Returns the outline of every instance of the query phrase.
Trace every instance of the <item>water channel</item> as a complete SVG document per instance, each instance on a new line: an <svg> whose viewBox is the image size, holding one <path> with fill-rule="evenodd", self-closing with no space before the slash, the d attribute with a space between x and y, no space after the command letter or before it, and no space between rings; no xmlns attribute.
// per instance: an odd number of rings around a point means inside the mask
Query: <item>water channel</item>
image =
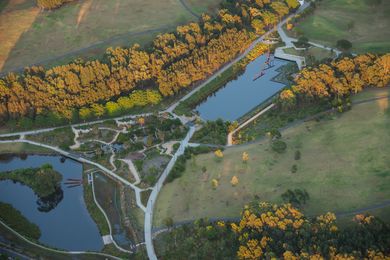
<svg viewBox="0 0 390 260"><path fill-rule="evenodd" d="M39 226L41 233L39 241L43 244L53 247L70 251L100 251L103 247L103 242L96 225L86 208L83 196L83 185L69 186L64 183L69 179L82 179L82 173L83 169L81 164L75 161L68 159L65 160L60 156L28 155L30 156L2 156L0 163L0 172L9 171L17 169L33 167L39 167L45 164L51 164L55 170L59 172L63 177L61 185L62 192L53 197L53 201L45 203L51 207L42 208L42 206L37 204L39 199L29 187L9 180L4 181L0 181L0 201L11 205L22 213L29 220Z"/></svg>
<svg viewBox="0 0 390 260"><path fill-rule="evenodd" d="M248 112L274 95L284 87L284 84L273 81L272 79L279 74L278 69L282 66L287 64L289 62L279 59L274 59L274 67L265 70L265 75L255 80L253 80L260 72L263 65L266 60L266 55L262 55L247 65L245 72L236 79L231 81L212 95L208 97L205 101L198 105L195 109L203 120L215 120L219 118L231 121L237 120Z"/></svg>

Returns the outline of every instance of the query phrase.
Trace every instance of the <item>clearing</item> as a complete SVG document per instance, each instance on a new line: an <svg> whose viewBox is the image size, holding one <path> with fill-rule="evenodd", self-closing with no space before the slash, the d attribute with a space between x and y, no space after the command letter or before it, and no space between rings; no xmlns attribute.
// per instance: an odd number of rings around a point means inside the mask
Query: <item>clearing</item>
<svg viewBox="0 0 390 260"><path fill-rule="evenodd" d="M311 41L334 47L338 39L346 39L352 42L353 46L352 51L360 53L369 52L377 52L375 53L388 52L390 49L390 16L390 1L386 0L382 0L380 4L373 4L378 1L362 0L325 0L321 1L316 1L317 6L315 12L297 23L299 24L292 30L291 34L296 37L301 33Z"/></svg>
<svg viewBox="0 0 390 260"><path fill-rule="evenodd" d="M187 162L186 170L181 177L165 185L160 194L156 203L154 222L156 226L161 226L165 218L172 217L175 222L206 217L237 217L245 204L256 198L262 201L282 203L281 194L288 189L306 189L311 197L309 201L304 207L304 213L311 215L321 214L328 211L337 212L347 212L388 201L390 197L390 134L390 111L388 98L352 106L352 110L341 114L330 116L319 121L310 121L285 130L282 138L287 144L287 150L282 155L271 150L269 138L265 138L256 143L229 148L224 151L224 158L218 161L213 153L200 155ZM248 152L250 159L245 165L241 160L243 152ZM238 177L239 183L234 188L230 182L234 175ZM213 190L211 182L214 178L218 180L218 187ZM298 149L302 157L296 161L294 155ZM378 92L368 92L365 96L369 97L378 95ZM297 165L297 173L291 171L293 165Z"/></svg>
<svg viewBox="0 0 390 260"><path fill-rule="evenodd" d="M146 44L150 42L158 33L174 29L177 25L198 20L184 5L182 1L178 0L82 0L67 4L53 11L41 11L35 5L35 1L25 0L10 0L6 6L0 6L0 72L9 71L32 64L40 62L50 65L68 62L75 58L80 56L84 58L100 57L106 48L112 46L128 46L134 43ZM191 0L187 7L194 10L203 11L209 8L212 2L208 0ZM218 5L220 1L215 1L213 5ZM59 56L59 59L52 59Z"/></svg>

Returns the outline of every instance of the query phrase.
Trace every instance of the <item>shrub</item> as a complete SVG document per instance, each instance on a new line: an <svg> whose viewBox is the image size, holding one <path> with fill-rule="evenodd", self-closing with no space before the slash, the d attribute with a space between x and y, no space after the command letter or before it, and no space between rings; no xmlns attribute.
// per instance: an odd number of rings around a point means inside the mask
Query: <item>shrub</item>
<svg viewBox="0 0 390 260"><path fill-rule="evenodd" d="M296 160L300 160L301 156L301 152L298 150L295 151L294 159Z"/></svg>
<svg viewBox="0 0 390 260"><path fill-rule="evenodd" d="M338 40L336 44L337 47L344 51L347 51L351 49L352 47L352 43L350 41L343 39L339 40Z"/></svg>
<svg viewBox="0 0 390 260"><path fill-rule="evenodd" d="M293 173L296 173L298 169L296 164L294 164L291 169L292 174Z"/></svg>
<svg viewBox="0 0 390 260"><path fill-rule="evenodd" d="M308 193L305 189L301 190L302 189L296 189L293 191L289 189L281 195L282 198L285 202L293 204L295 206L299 206L306 203L310 198Z"/></svg>
<svg viewBox="0 0 390 260"><path fill-rule="evenodd" d="M287 144L283 141L279 139L272 141L272 145L271 146L273 151L278 152L276 153L281 153L285 152L286 148L287 148Z"/></svg>

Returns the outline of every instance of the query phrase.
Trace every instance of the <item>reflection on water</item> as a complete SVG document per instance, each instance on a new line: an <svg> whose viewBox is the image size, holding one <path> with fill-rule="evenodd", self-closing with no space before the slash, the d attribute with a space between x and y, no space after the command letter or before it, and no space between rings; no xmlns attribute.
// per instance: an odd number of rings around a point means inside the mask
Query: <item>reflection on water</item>
<svg viewBox="0 0 390 260"><path fill-rule="evenodd" d="M38 210L42 212L48 212L55 208L62 200L63 198L63 191L61 187L58 187L55 192L45 197L38 197L37 203L38 207Z"/></svg>
<svg viewBox="0 0 390 260"><path fill-rule="evenodd" d="M226 120L232 121L236 120L281 90L284 86L283 84L272 81L272 78L279 74L276 70L289 62L275 58L274 62L275 66L265 71L265 75L254 81L254 77L259 74L262 66L266 59L266 55L262 55L247 66L245 72L236 79L229 82L226 86L207 98L207 100L199 105L196 109L199 113L202 119L209 120L215 120L219 118Z"/></svg>
<svg viewBox="0 0 390 260"><path fill-rule="evenodd" d="M83 185L71 188L66 188L66 179L82 179L82 164L69 159L62 162L60 156L29 155L28 157L8 156L1 156L0 163L0 172L8 171L16 169L34 167L39 167L45 164L51 164L56 171L63 175L61 187L58 191L46 198L39 198L29 187L10 180L0 181L0 201L11 204L15 208L19 210L27 219L39 226L41 233L40 242L49 246L67 250L78 251L85 251L87 250L98 251L102 249L103 243L97 227L86 208L83 196Z"/></svg>

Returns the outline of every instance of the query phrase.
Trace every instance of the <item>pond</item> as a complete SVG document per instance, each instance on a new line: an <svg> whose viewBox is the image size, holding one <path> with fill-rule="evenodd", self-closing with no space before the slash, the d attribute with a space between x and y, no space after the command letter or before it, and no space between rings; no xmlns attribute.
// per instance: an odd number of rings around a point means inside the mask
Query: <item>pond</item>
<svg viewBox="0 0 390 260"><path fill-rule="evenodd" d="M103 242L101 236L97 227L86 208L83 195L83 186L72 183L70 185L68 179L82 179L82 173L83 169L81 164L75 161L68 159L64 160L61 156L30 155L21 157L16 156L2 157L0 161L0 172L32 167L39 167L45 164L51 164L55 170L59 172L63 177L61 185L61 190L56 195L52 197L52 201L47 201L41 202L30 187L8 180L4 181L0 181L0 201L11 204L15 208L21 212L24 216L39 227L41 231L41 236L39 240L41 243L49 246L70 251L100 251L103 247Z"/></svg>
<svg viewBox="0 0 390 260"><path fill-rule="evenodd" d="M278 69L282 66L287 64L289 62L279 59L274 59L274 67L265 70L265 75L255 80L253 80L260 72L263 65L266 60L266 55L262 55L247 65L245 72L236 79L231 81L212 95L210 96L202 103L194 109L198 112L201 118L205 120L215 120L219 118L231 121L237 120L248 112L274 95L284 87L285 85L271 80L279 74Z"/></svg>

